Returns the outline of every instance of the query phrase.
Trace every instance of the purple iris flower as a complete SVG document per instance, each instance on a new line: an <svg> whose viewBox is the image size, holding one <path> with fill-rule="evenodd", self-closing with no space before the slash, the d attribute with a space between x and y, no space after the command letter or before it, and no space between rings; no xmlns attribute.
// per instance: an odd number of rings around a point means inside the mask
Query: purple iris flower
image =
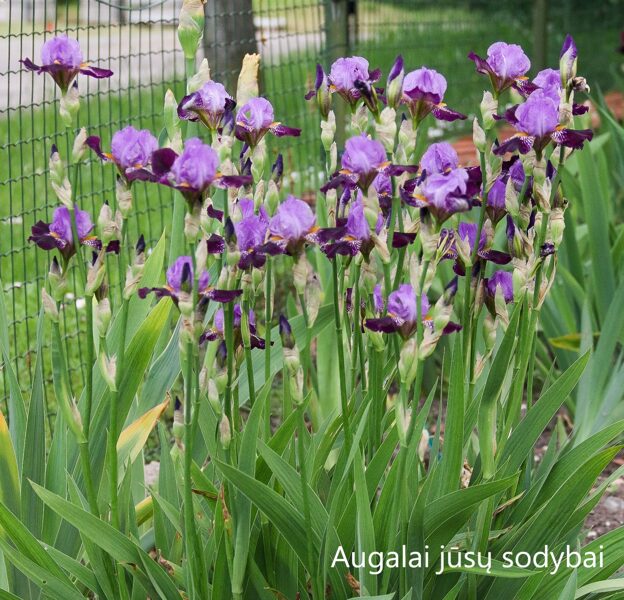
<svg viewBox="0 0 624 600"><path fill-rule="evenodd" d="M27 58L20 61L27 69L39 73L49 73L64 94L79 73L96 78L107 78L113 76L111 70L93 67L83 61L83 56L78 41L62 34L46 41L41 50L41 66L35 64Z"/></svg>
<svg viewBox="0 0 624 600"><path fill-rule="evenodd" d="M494 225L495 225L502 219L506 212L506 177L500 176L495 181L488 193L486 209L488 216Z"/></svg>
<svg viewBox="0 0 624 600"><path fill-rule="evenodd" d="M405 172L415 172L418 167L412 166L392 165L387 159L386 152L382 144L378 140L370 139L365 133L348 139L345 144L345 149L341 161L342 169L332 177L330 181L321 188L322 193L341 186L351 190L356 186L366 192L378 175L383 174L389 176L398 175Z"/></svg>
<svg viewBox="0 0 624 600"><path fill-rule="evenodd" d="M436 173L426 177L419 187L413 185L414 180L408 181L401 190L401 195L404 201L409 205L425 209L441 224L454 214L470 210L472 206L471 198L468 197L468 187L469 175L466 169L458 168L445 173Z"/></svg>
<svg viewBox="0 0 624 600"><path fill-rule="evenodd" d="M237 113L235 132L237 138L246 143L251 147L255 147L268 131L277 137L290 136L298 137L302 133L300 129L288 127L274 120L274 111L270 102L264 98L260 97L256 97L249 100Z"/></svg>
<svg viewBox="0 0 624 600"><path fill-rule="evenodd" d="M418 302L416 292L410 284L401 284L398 289L389 294L387 305L387 316L365 320L365 326L373 331L388 333L398 332L405 339L409 338L417 329L418 313ZM428 315L430 308L430 303L426 295L422 294L420 298L420 312L421 322L430 329L435 325ZM445 301L450 304L457 288L455 279L445 292ZM441 333L448 334L460 330L461 326L450 321Z"/></svg>
<svg viewBox="0 0 624 600"><path fill-rule="evenodd" d="M459 159L457 153L451 144L447 142L438 142L430 145L423 155L420 162L420 167L421 171L425 171L428 175L448 172L459 167Z"/></svg>
<svg viewBox="0 0 624 600"><path fill-rule="evenodd" d="M418 318L417 299L416 294L413 288L410 284L401 284L398 289L390 293L387 304L387 315L383 317L368 319L365 322L366 327L374 331L389 333L399 332L401 336L407 339L416 331ZM430 304L427 297L424 293L421 297L421 319L424 323L430 308ZM376 299L376 305L379 306L380 302ZM383 300L380 305L383 306Z"/></svg>
<svg viewBox="0 0 624 600"><path fill-rule="evenodd" d="M310 206L304 201L293 196L289 195L285 201L278 206L276 213L270 220L269 225L270 243L277 245L281 251L294 256L301 254L306 237L316 229L316 218Z"/></svg>
<svg viewBox="0 0 624 600"><path fill-rule="evenodd" d="M470 255L473 252L476 240L477 230L477 225L473 223L465 223L460 223L456 232L448 230L444 230L440 240L440 246L444 245L447 249L443 257L445 259L451 259L455 261L453 269L457 275L463 276L466 272L465 265L457 249L457 243L467 244ZM508 264L511 260L511 256L506 253L489 248L487 244L487 238L485 230L482 229L477 250L477 258L482 260L491 262L495 264L502 265Z"/></svg>
<svg viewBox="0 0 624 600"><path fill-rule="evenodd" d="M447 86L446 78L434 70L423 67L405 75L403 81L402 100L407 106L416 126L431 112L437 120L454 121L458 119L467 119L465 115L447 108L443 101Z"/></svg>
<svg viewBox="0 0 624 600"><path fill-rule="evenodd" d="M272 250L272 248L266 246L266 241L269 224L269 219L264 206L260 206L258 214L254 214L254 205L253 200L247 198L239 199L239 207L242 218L233 224L237 245L241 255L238 265L240 269L247 269L251 267L261 268L266 261L266 255L268 250Z"/></svg>
<svg viewBox="0 0 624 600"><path fill-rule="evenodd" d="M468 56L475 64L477 72L484 74L489 76L494 90L497 95L506 89L512 86L522 79L529 69L531 65L530 61L520 46L515 44L508 44L504 42L496 42L489 47L487 53L487 58L483 59L471 51Z"/></svg>
<svg viewBox="0 0 624 600"><path fill-rule="evenodd" d="M225 322L224 310L221 308L216 311L213 321L213 327L206 331L200 338L200 343L224 338ZM233 310L233 329L234 347L239 346L242 342L241 328L242 312L242 308L240 304L235 304ZM255 314L251 309L248 314L250 334L251 348L265 349L265 340L257 336Z"/></svg>
<svg viewBox="0 0 624 600"><path fill-rule="evenodd" d="M512 115L509 110L505 117L515 127L518 132L495 149L495 153L501 155L511 151L519 150L521 154L526 154L533 148L539 156L550 142L575 149L581 149L584 142L592 139L593 133L590 129L582 130L573 130L562 127L559 123L559 106L545 90L538 89L531 93L525 102L517 107Z"/></svg>
<svg viewBox="0 0 624 600"><path fill-rule="evenodd" d="M377 284L374 288L373 293L373 308L375 313L380 314L383 312L385 305L384 300L382 293L381 285Z"/></svg>
<svg viewBox="0 0 624 600"><path fill-rule="evenodd" d="M351 203L349 213L346 219L338 219L337 226L331 228L319 229L308 236L310 240L320 245L321 251L331 260L338 255L349 256L354 256L361 252L367 259L374 246L371 230L365 215L362 201L359 197Z"/></svg>
<svg viewBox="0 0 624 600"><path fill-rule="evenodd" d="M76 252L72 230L72 217L67 207L61 206L55 209L51 224L40 221L32 226L30 240L43 249L49 251L57 248L66 263ZM94 226L88 212L81 210L75 205L74 215L75 214L77 232L80 244L90 246L97 249L101 249L101 243L92 233ZM116 249L116 244L111 244L110 250Z"/></svg>
<svg viewBox="0 0 624 600"><path fill-rule="evenodd" d="M548 96L559 106L562 96L563 89L560 71L554 69L548 68L539 72L531 82L524 80L517 83L516 89L526 98L536 90L541 89ZM589 107L582 104L572 103L572 114L576 116L584 114L589 110ZM507 110L504 116L514 115L517 105Z"/></svg>
<svg viewBox="0 0 624 600"><path fill-rule="evenodd" d="M571 79L573 79L576 75L576 67L578 54L576 45L572 36L568 34L565 39L560 54L560 62L561 82L563 87L567 87Z"/></svg>
<svg viewBox="0 0 624 600"><path fill-rule="evenodd" d="M225 88L220 82L208 81L198 90L182 98L178 106L178 116L184 120L197 121L199 120L211 130L217 130L222 124L225 116L233 110L236 104L234 100L227 92Z"/></svg>
<svg viewBox="0 0 624 600"><path fill-rule="evenodd" d="M183 152L179 155L170 148L164 148L152 153L152 168L149 180L172 187L180 191L190 205L202 202L205 192L212 186L221 188L226 187L241 187L253 183L250 175L238 175L228 176L218 173L219 162L218 155L213 149L198 138L191 138L186 141Z"/></svg>
<svg viewBox="0 0 624 600"><path fill-rule="evenodd" d="M512 303L514 299L513 282L513 277L511 272L496 270L489 278L485 279L486 303L490 309L494 312L494 302L498 288L500 289L503 295L504 300L506 304Z"/></svg>
<svg viewBox="0 0 624 600"><path fill-rule="evenodd" d="M374 96L375 91L373 86L379 79L381 74L379 70L369 71L369 63L365 58L357 56L339 58L332 64L328 78L330 85L330 91L339 93L353 108L360 98L371 101Z"/></svg>
<svg viewBox="0 0 624 600"><path fill-rule="evenodd" d="M158 149L158 139L147 129L139 130L132 126L128 126L114 133L111 143L111 150L109 154L102 151L100 138L96 136L89 136L85 143L103 160L113 162L117 167L122 177L129 183L135 180L144 180L149 178L149 170L153 153Z"/></svg>
<svg viewBox="0 0 624 600"><path fill-rule="evenodd" d="M157 298L171 297L176 306L185 293L189 297L195 284L192 258L188 256L180 256L166 271L166 287L141 288L137 291L141 298L145 298L150 292L154 292ZM209 300L224 303L231 302L243 292L239 290L220 290L210 287L210 274L204 270L200 275L196 285L200 301L200 305L204 305Z"/></svg>
<svg viewBox="0 0 624 600"><path fill-rule="evenodd" d="M316 97L320 112L323 119L327 119L328 116L331 109L331 94L329 78L320 64L317 64L314 90L309 91L305 96L305 100L310 100L315 97Z"/></svg>

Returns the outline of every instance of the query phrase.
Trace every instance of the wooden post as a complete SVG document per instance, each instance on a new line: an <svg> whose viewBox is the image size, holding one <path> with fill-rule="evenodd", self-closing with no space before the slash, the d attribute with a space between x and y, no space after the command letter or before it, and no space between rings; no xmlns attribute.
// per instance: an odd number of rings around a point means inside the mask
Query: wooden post
<svg viewBox="0 0 624 600"><path fill-rule="evenodd" d="M533 50L532 65L535 71L541 70L547 67L548 63L548 0L534 0L533 9Z"/></svg>
<svg viewBox="0 0 624 600"><path fill-rule="evenodd" d="M210 0L206 5L206 17L204 35L204 52L210 66L212 79L221 81L231 94L235 94L237 81L244 54L257 52L257 47L252 8L252 0Z"/></svg>
<svg viewBox="0 0 624 600"><path fill-rule="evenodd" d="M325 35L326 33L325 45L327 57L326 63L326 68L329 68L336 59L342 56L348 56L350 48L349 31L349 0L326 0L325 5ZM334 104L334 110L336 117L336 142L339 148L344 147L345 135L345 126L347 115L347 111L344 101L339 101Z"/></svg>

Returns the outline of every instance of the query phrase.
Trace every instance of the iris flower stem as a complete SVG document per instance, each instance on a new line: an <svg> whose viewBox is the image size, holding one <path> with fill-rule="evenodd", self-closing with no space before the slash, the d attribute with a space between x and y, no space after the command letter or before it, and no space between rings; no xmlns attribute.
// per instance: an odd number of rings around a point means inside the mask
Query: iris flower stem
<svg viewBox="0 0 624 600"><path fill-rule="evenodd" d="M121 387L124 362L129 306L128 299L123 299L121 306L120 323L120 337L116 360L115 385L115 390L111 392L108 446L109 461L109 488L111 508L111 523L117 530L120 526L117 495L118 477L117 451L118 429L118 411L119 391ZM121 248L118 256L121 285L123 289L123 274L125 269L123 248L125 243L126 233L126 220L122 223Z"/></svg>
<svg viewBox="0 0 624 600"><path fill-rule="evenodd" d="M78 439L81 464L87 499L89 504L90 510L94 516L99 516L99 512L97 500L97 496L93 482L90 455L88 444L88 439L85 435L82 440ZM60 327L59 322L53 322L52 327L54 342L57 347L60 354L61 364L65 367L62 369L64 380L63 385L69 394L71 393L67 373L67 360L65 352L65 347L62 342Z"/></svg>
<svg viewBox="0 0 624 600"><path fill-rule="evenodd" d="M310 322L304 295L299 293L299 300L302 310L302 314L306 328L306 334L305 343L301 353L304 370L304 381L306 382L310 379L313 388L317 396L319 395L318 380L316 371L312 362L310 347L310 343L312 335L310 327Z"/></svg>
<svg viewBox="0 0 624 600"><path fill-rule="evenodd" d="M420 357L420 348L423 342L424 334L422 308L422 298L424 294L424 288L430 264L429 260L424 261L419 283L419 294L417 300L417 344L418 350L416 377L415 375L414 386L412 413L407 434L407 445L409 448L415 429L415 416L422 389L422 382L424 371L424 361Z"/></svg>
<svg viewBox="0 0 624 600"><path fill-rule="evenodd" d="M192 406L191 399L193 395L193 358L194 350L193 343L190 339L187 343L185 362L186 360L184 418L184 455L183 462L184 484L183 517L184 521L185 545L187 564L189 571L189 598L192 600L198 597L199 586L198 581L199 574L196 568L195 545L195 528L193 504L191 471L192 465Z"/></svg>
<svg viewBox="0 0 624 600"><path fill-rule="evenodd" d="M236 412L233 405L233 395L232 390L233 378L234 360L233 336L233 305L231 302L225 305L224 318L226 353L226 370L227 374L225 394L225 406L226 414L229 418L231 422L233 430L237 430L238 416L234 413Z"/></svg>
<svg viewBox="0 0 624 600"><path fill-rule="evenodd" d="M340 389L342 417L345 440L345 447L346 455L349 455L351 448L351 435L348 410L349 411L347 394L344 349L344 345L339 300L338 275L338 269L337 258L332 261L334 313L337 346Z"/></svg>
<svg viewBox="0 0 624 600"><path fill-rule="evenodd" d="M244 346L244 354L248 381L249 399L249 404L250 408L254 405L256 398L253 364L251 352L250 336L251 334L250 329L249 316L250 304L248 298L243 301L241 325L246 328L245 336L243 334Z"/></svg>
<svg viewBox="0 0 624 600"><path fill-rule="evenodd" d="M305 405L302 403L296 408L299 415L298 430L298 457L302 490L304 521L307 534L306 537L306 548L308 563L308 569L312 584L312 600L320 600L323 598L321 582L317 576L314 568L315 564L313 547L312 542L312 524L308 481L305 461L306 457L305 438L307 431L305 420Z"/></svg>
<svg viewBox="0 0 624 600"><path fill-rule="evenodd" d="M464 299L463 315L462 324L464 328L463 332L464 350L465 359L468 362L471 356L471 337L472 325L470 313L471 301L472 301L471 294L472 265L474 265L478 255L479 243L485 220L487 203L487 187L486 170L485 153L480 153L480 162L482 177L482 200L479 214L479 218L474 245L471 251L471 265L466 271L465 276ZM466 372L471 373L470 365L466 365Z"/></svg>
<svg viewBox="0 0 624 600"><path fill-rule="evenodd" d="M269 259L266 264L265 285L265 381L270 380L271 368L271 332L272 310L272 261Z"/></svg>
<svg viewBox="0 0 624 600"><path fill-rule="evenodd" d="M355 390L357 382L358 359L362 360L361 351L361 340L360 309L360 292L359 288L360 268L360 264L356 261L354 268L353 293L353 322L354 320L352 347L351 365L352 375L351 389ZM364 372L362 368L361 373L361 382L364 389ZM363 361L359 366L363 368Z"/></svg>

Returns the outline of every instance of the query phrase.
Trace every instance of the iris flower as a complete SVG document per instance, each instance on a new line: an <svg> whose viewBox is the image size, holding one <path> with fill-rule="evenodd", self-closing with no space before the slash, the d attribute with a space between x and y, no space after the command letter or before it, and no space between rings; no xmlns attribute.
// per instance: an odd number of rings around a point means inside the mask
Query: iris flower
<svg viewBox="0 0 624 600"><path fill-rule="evenodd" d="M413 287L409 284L401 284L398 289L389 294L387 304L387 316L366 319L365 326L372 331L387 333L393 333L397 332L405 339L411 337L417 328L418 313L417 296ZM420 313L422 322L425 326L433 328L433 322L428 316L430 308L430 303L426 295L422 294L420 299L421 307ZM458 324L449 322L444 329L443 334L454 332L461 328ZM382 298L378 297L374 299L376 307L382 309Z"/></svg>
<svg viewBox="0 0 624 600"><path fill-rule="evenodd" d="M47 41L43 44L41 51L41 66L37 65L27 58L20 61L26 68L39 74L48 72L64 94L65 93L79 73L96 78L107 78L113 75L111 70L93 67L83 60L83 56L78 41L62 34Z"/></svg>
<svg viewBox="0 0 624 600"><path fill-rule="evenodd" d="M407 106L412 118L417 126L430 112L437 120L452 121L460 119L467 119L466 115L449 109L443 101L447 86L446 79L435 70L423 67L406 74L403 80L402 91L402 102Z"/></svg>
<svg viewBox="0 0 624 600"><path fill-rule="evenodd" d="M220 83L212 81L208 81L198 90L182 98L178 106L178 115L180 119L192 121L200 121L211 130L216 130L221 127L226 116L232 112L236 104L234 100L227 92L224 86Z"/></svg>
<svg viewBox="0 0 624 600"><path fill-rule="evenodd" d="M495 149L495 153L500 155L517 150L524 155L533 148L539 156L550 142L575 149L581 149L584 142L593 139L593 130L571 130L560 125L559 104L555 102L547 90L538 89L531 93L525 102L517 107L512 115L509 110L505 117L515 128L517 132Z"/></svg>
<svg viewBox="0 0 624 600"><path fill-rule="evenodd" d="M102 160L113 162L116 166L121 176L128 182L149 179L151 162L153 153L158 149L158 139L147 129L139 130L132 126L128 126L114 133L111 143L111 149L109 153L103 152L101 148L101 139L95 135L87 138L86 143Z"/></svg>
<svg viewBox="0 0 624 600"><path fill-rule="evenodd" d="M487 49L487 58L482 58L473 52L469 53L468 58L474 62L478 72L489 76L493 88L497 95L508 88L522 86L522 82L526 80L525 75L531 67L530 61L520 46L515 44L508 44L504 42L495 42Z"/></svg>
<svg viewBox="0 0 624 600"><path fill-rule="evenodd" d="M171 297L176 305L186 297L190 298L193 291L194 279L192 260L191 256L180 256L168 269L166 273L166 283L164 287L141 288L138 292L141 298L145 298L149 293L153 292L157 298ZM210 300L222 303L227 303L232 301L241 294L242 290L223 290L215 289L210 286L210 276L207 270L200 274L197 284L200 303L204 303Z"/></svg>
<svg viewBox="0 0 624 600"><path fill-rule="evenodd" d="M261 97L257 97L249 100L244 106L240 108L236 116L235 125L235 134L238 139L243 141L251 147L255 147L262 138L269 132L277 137L290 136L297 137L302 133L300 129L288 127L275 120L273 107L269 101Z"/></svg>

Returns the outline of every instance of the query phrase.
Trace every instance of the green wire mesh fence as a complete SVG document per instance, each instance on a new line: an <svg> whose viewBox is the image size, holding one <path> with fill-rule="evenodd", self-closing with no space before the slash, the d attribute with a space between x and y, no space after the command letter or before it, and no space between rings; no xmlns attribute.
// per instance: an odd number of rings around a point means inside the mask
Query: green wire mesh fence
<svg viewBox="0 0 624 600"><path fill-rule="evenodd" d="M284 158L291 168L290 190L313 198L318 187L321 156L316 111L302 96L313 86L314 68L319 59L327 67L336 55L359 52L386 72L397 53L403 53L408 69L428 65L445 74L455 84L447 93L448 104L461 111L479 99L484 83L465 58L470 49L483 53L496 38L521 43L537 58L534 71L548 63L556 68L560 43L566 31L575 35L583 61L582 69L591 83L608 90L618 73L619 30L624 24L624 3L614 0L583 3L577 0L529 1L485 0L212 0L207 3L203 53L209 60L214 78L224 81L232 91L243 54L255 51L262 53L262 88L274 104L277 117L290 125L304 128L302 137L289 144ZM128 124L161 131L163 97L169 87L179 99L185 92L184 58L177 42L176 25L182 0L0 0L0 151L0 274L10 322L0 333L9 344L22 390L30 387L41 289L49 258L26 241L36 220L49 220L57 203L48 186L47 157L53 143L64 149L69 139L57 117L58 97L51 80L22 70L18 61L24 57L38 58L42 42L61 31L79 39L86 57L116 73L111 80L80 79L81 123L107 146L114 131ZM172 196L161 187L137 187L129 240L142 233L152 245L170 221ZM79 182L79 205L93 212L104 198L114 202L114 173L92 158L91 167ZM84 330L84 300L67 296L63 312L67 349L73 365L81 365L80 331ZM460 133L461 129L429 129L431 139ZM78 390L84 365L74 367L72 378ZM1 372L4 402L9 388ZM54 398L48 398L49 409L54 411Z"/></svg>

